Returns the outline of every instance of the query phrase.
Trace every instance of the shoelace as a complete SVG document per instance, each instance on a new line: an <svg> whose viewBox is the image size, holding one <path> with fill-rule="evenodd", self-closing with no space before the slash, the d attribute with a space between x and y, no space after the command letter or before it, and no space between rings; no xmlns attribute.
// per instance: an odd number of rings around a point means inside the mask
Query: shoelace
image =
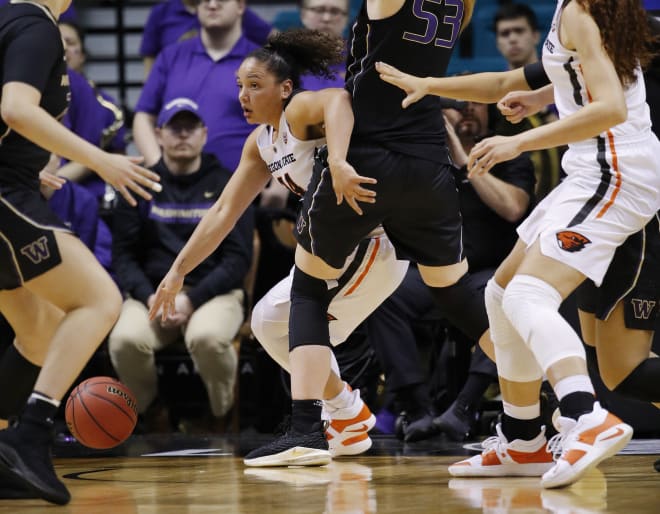
<svg viewBox="0 0 660 514"><path fill-rule="evenodd" d="M560 458L562 453L564 444L564 440L568 434L559 432L550 439L546 445L546 450L553 455L553 460L556 461Z"/></svg>

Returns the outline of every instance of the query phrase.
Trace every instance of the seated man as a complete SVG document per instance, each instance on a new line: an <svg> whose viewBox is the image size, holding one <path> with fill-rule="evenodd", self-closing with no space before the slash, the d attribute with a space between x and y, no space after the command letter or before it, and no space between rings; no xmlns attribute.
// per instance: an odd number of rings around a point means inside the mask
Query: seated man
<svg viewBox="0 0 660 514"><path fill-rule="evenodd" d="M237 364L237 356L232 343L244 319L244 293L241 287L251 262L253 224L252 215L249 211L215 252L187 276L183 292L176 298L176 313L163 322L159 316L155 322L150 322L147 314L157 286L203 215L220 195L230 177L230 172L221 166L213 155L202 153L208 132L196 103L186 98L179 98L167 103L158 116L156 133L163 157L152 169L161 176L162 192L154 193L151 201L140 201L136 209L122 201L117 205L114 219L113 264L119 283L127 295L120 318L109 336L109 354L119 377L136 395L139 414L144 414L157 398L157 377L154 353L169 344L183 339L208 393L211 415L210 426L216 426L232 407Z"/></svg>

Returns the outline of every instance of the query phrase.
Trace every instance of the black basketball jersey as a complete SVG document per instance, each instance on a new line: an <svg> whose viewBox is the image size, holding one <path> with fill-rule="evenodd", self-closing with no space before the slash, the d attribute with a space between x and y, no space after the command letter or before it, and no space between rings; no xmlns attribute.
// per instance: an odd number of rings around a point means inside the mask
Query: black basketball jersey
<svg viewBox="0 0 660 514"><path fill-rule="evenodd" d="M0 87L10 82L19 82L29 84L41 92L40 106L57 119L62 117L68 105L69 88L62 39L55 19L46 8L31 3L18 3L0 7ZM48 161L50 153L11 130L0 118L0 186L18 186L33 189L38 188L39 181L38 175Z"/></svg>
<svg viewBox="0 0 660 514"><path fill-rule="evenodd" d="M437 96L428 96L405 109L401 109L401 101L406 97L402 90L381 80L375 69L375 63L381 61L390 64L407 73L419 76L440 77L444 75L455 43L459 35L463 14L463 0L406 0L401 9L391 17L379 20L369 20L365 1L352 28L346 78L346 88L352 94L355 119L353 140L378 143L394 151L440 162L447 162L447 152L445 146L445 130L440 101Z"/></svg>

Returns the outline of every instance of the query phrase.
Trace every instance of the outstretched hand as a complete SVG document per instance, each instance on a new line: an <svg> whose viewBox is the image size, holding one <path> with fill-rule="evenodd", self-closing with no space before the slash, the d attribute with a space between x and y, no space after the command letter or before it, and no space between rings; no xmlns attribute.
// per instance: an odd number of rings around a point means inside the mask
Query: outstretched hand
<svg viewBox="0 0 660 514"><path fill-rule="evenodd" d="M333 187L337 200L337 205L341 204L343 200L359 215L364 214L357 202L371 203L375 203L376 199L376 192L362 186L362 184L376 184L377 180L373 178L360 176L352 166L345 160L340 160L329 163L331 174Z"/></svg>
<svg viewBox="0 0 660 514"><path fill-rule="evenodd" d="M168 318L176 313L176 297L183 287L184 277L170 270L159 285L153 298L153 302L150 307L148 315L150 320L154 320L160 312L161 322L167 322Z"/></svg>
<svg viewBox="0 0 660 514"><path fill-rule="evenodd" d="M132 206L136 206L137 203L130 191L137 194L147 200L151 200L151 195L147 192L145 188L158 192L162 191L162 186L158 183L160 178L157 174L139 165L143 161L143 157L129 157L124 155L102 152L103 157L99 161L94 168L98 175L115 188L126 200Z"/></svg>
<svg viewBox="0 0 660 514"><path fill-rule="evenodd" d="M386 82L402 89L407 95L402 102L403 109L416 102L428 94L425 85L424 78L411 75L403 72L392 66L382 62L377 62L375 67L381 79Z"/></svg>

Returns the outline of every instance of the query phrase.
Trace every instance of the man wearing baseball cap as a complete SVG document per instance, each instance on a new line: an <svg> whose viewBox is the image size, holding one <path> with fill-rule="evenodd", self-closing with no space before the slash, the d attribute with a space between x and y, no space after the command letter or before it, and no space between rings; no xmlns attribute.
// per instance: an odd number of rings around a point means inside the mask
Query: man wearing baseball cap
<svg viewBox="0 0 660 514"><path fill-rule="evenodd" d="M117 207L114 222L113 261L119 284L127 295L121 315L109 337L110 357L119 377L136 395L139 413L144 415L144 427L148 432L150 418L162 413L162 406L157 397L157 378L154 353L170 344L183 339L208 393L210 408L208 419L212 424L203 428L217 428L232 406L237 359L232 343L244 319L242 284L251 262L253 221L251 212L247 213L221 246L186 279L183 292L176 298L176 313L165 321L150 322L147 315L156 288L199 221L220 195L231 175L212 154L201 153L207 138L207 126L196 102L188 98L175 98L163 106L157 118L156 137L162 152L161 158L151 169L161 176L162 192L153 194L152 201L141 201L135 210L122 201Z"/></svg>

